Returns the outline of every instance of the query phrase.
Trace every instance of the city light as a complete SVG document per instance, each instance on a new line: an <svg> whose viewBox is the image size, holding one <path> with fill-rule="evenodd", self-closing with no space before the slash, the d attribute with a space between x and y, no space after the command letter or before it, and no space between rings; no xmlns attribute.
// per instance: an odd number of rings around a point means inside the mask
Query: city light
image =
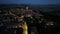
<svg viewBox="0 0 60 34"><path fill-rule="evenodd" d="M31 9L29 9L29 7L27 6L25 7L25 9L24 8L19 9L19 8L11 9L8 10L8 12L6 14L3 14L3 17L1 18L1 20L3 22L3 24L0 24L0 27L4 25L5 27L7 27L8 30L10 28L14 29L15 28L16 30L14 31L15 34L17 33L17 28L18 30L21 28L23 29L23 31L22 34L30 34L28 32L29 31L29 27L31 28L31 26L34 31L31 30L31 32L30 32L31 34L35 34L39 28L41 29L41 28L44 29L45 28L45 29L49 29L47 27L53 26L54 25L54 21L48 21L48 19L45 18L45 16L43 14L40 13L34 12L34 10ZM37 9L36 11L38 11ZM0 12L2 12L1 10ZM20 30L19 32L21 32ZM4 23L5 23L5 26ZM7 31L7 30L4 30ZM22 13L20 14L20 13ZM8 23L6 24L6 23ZM36 27L34 28L34 27ZM34 29L35 29L35 30Z"/></svg>

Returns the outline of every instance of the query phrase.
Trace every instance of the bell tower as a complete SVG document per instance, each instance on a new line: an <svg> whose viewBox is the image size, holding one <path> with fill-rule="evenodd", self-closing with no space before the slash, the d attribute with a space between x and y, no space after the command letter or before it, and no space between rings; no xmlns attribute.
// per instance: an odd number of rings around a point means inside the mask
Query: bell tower
<svg viewBox="0 0 60 34"><path fill-rule="evenodd" d="M29 9L27 5L26 8L27 11Z"/></svg>

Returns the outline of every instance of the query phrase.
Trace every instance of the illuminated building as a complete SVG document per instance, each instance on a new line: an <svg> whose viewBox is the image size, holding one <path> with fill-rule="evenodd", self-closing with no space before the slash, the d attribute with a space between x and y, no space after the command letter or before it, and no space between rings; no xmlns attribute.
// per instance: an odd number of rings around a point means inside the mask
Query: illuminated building
<svg viewBox="0 0 60 34"><path fill-rule="evenodd" d="M28 6L27 5L26 10L28 10Z"/></svg>

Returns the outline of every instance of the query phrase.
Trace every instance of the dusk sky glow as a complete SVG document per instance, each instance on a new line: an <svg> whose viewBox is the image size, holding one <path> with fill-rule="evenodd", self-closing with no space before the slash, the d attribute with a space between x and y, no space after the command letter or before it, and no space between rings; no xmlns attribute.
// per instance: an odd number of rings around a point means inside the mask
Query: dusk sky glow
<svg viewBox="0 0 60 34"><path fill-rule="evenodd" d="M60 4L60 0L0 0L0 4Z"/></svg>

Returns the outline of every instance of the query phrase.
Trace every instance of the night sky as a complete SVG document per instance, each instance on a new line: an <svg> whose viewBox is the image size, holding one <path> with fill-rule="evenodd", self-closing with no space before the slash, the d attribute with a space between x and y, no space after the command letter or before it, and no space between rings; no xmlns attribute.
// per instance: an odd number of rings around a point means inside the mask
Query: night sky
<svg viewBox="0 0 60 34"><path fill-rule="evenodd" d="M60 4L60 0L0 0L0 4Z"/></svg>

